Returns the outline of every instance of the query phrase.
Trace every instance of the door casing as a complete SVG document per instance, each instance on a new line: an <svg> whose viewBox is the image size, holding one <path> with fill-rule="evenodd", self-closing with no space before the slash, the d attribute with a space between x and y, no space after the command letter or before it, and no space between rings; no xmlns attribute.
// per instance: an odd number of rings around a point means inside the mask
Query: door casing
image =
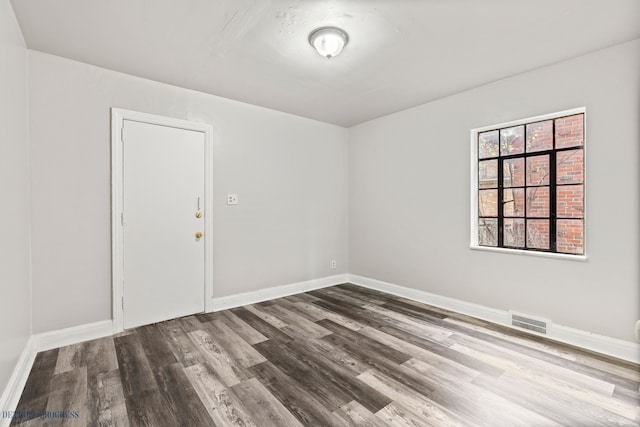
<svg viewBox="0 0 640 427"><path fill-rule="evenodd" d="M112 312L114 333L123 332L123 262L124 246L122 219L123 209L123 153L122 132L124 120L136 121L151 124L203 132L205 136L205 171L204 232L206 237L204 241L205 265L204 277L205 285L205 312L212 312L213 274L213 225L213 130L212 125L154 115L116 108L111 108L111 186L112 226Z"/></svg>

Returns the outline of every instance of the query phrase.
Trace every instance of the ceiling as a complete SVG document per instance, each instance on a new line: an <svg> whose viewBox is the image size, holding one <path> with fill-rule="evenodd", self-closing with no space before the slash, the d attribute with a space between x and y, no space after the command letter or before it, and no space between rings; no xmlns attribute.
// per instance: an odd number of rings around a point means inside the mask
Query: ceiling
<svg viewBox="0 0 640 427"><path fill-rule="evenodd" d="M130 74L347 127L513 75L640 37L640 0L251 0L11 0L28 48ZM318 26L337 25L349 33L350 42L341 55L329 60L318 55L308 44L308 34Z"/></svg>

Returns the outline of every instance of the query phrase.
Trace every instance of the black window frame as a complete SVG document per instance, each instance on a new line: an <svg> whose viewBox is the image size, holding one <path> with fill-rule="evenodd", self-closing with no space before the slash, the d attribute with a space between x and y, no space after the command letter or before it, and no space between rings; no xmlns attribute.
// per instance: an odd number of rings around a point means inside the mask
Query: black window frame
<svg viewBox="0 0 640 427"><path fill-rule="evenodd" d="M482 248L503 249L520 251L549 253L581 257L585 256L585 240L586 226L585 222L586 196L585 132L586 128L585 110L565 114L549 115L478 130L474 130L475 140L475 148L476 178L475 189L477 202L475 220L476 246ZM582 221L582 253L557 251L557 222L564 219ZM563 152L576 151L582 150L582 181L557 184L557 154ZM556 120L582 115L582 144L576 146L556 148ZM583 209L581 218L558 216L557 195L558 187L582 186L582 199ZM552 149L527 152L527 134L529 125L543 123L551 120ZM547 217L528 216L528 188L549 188L549 211ZM527 176L528 158L548 155L549 163L548 184L529 184ZM549 229L548 240L548 248L528 247L528 239L527 228L529 220L547 220ZM512 154L502 154L502 147L501 130L523 126L522 153ZM504 225L505 219L522 220L524 224L523 236L524 242L523 246L513 246L504 244ZM504 167L505 160L523 159L524 168L522 185L513 186L505 186ZM515 203L515 198L511 201L504 201L504 192L509 189L522 189L524 196L523 216L510 216L504 214L505 204L511 202ZM480 244L479 233L482 219L497 220L497 246ZM485 157L480 157L480 135L497 131L498 145L497 156ZM483 190L497 190L497 216L481 215L481 198L479 193ZM497 164L496 178L497 182L495 187L481 186L480 166L481 162L495 160Z"/></svg>

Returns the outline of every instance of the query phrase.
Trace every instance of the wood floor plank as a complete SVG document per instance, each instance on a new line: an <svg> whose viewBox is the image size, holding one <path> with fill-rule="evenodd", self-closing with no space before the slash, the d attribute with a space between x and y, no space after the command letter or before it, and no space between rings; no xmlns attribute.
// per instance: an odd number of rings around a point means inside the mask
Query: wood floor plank
<svg viewBox="0 0 640 427"><path fill-rule="evenodd" d="M321 339L319 340L308 341L304 343L304 346L299 346L300 349L308 348L314 354L319 356L323 359L326 359L327 363L331 363L345 370L350 375L354 377L371 368L370 366L348 352L339 347L334 345L327 341ZM285 346L288 341L282 342Z"/></svg>
<svg viewBox="0 0 640 427"><path fill-rule="evenodd" d="M612 397L619 401L624 402L628 404L635 405L640 409L640 390L634 391L621 387L615 385Z"/></svg>
<svg viewBox="0 0 640 427"><path fill-rule="evenodd" d="M263 385L305 426L337 426L346 425L337 417L317 400L304 388L299 385L270 362L266 362L250 368Z"/></svg>
<svg viewBox="0 0 640 427"><path fill-rule="evenodd" d="M329 320L322 320L317 323L321 325L335 334L339 335L345 339L351 341L355 345L359 347L364 351L368 351L376 354L398 364L400 364L411 358L410 355L394 349L355 331L348 329Z"/></svg>
<svg viewBox="0 0 640 427"><path fill-rule="evenodd" d="M379 411L376 415L388 426L407 427L422 427L427 425L421 418L412 412L401 403L395 401Z"/></svg>
<svg viewBox="0 0 640 427"><path fill-rule="evenodd" d="M126 404L130 425L136 427L179 426L178 422L173 413L167 409L167 404L160 392L156 389L151 389L125 397Z"/></svg>
<svg viewBox="0 0 640 427"><path fill-rule="evenodd" d="M383 325L379 327L381 331L431 352L439 355L469 368L489 375L498 376L502 374L503 370L481 360L478 360L456 351L437 341L433 341L423 336L419 337L394 326Z"/></svg>
<svg viewBox="0 0 640 427"><path fill-rule="evenodd" d="M264 385L254 378L252 378L231 388L235 394L248 410L257 427L279 427L281 426L294 427L304 426L288 409L284 407Z"/></svg>
<svg viewBox="0 0 640 427"><path fill-rule="evenodd" d="M189 336L206 358L207 363L211 365L218 376L219 376L226 386L231 386L239 383L251 377L251 374L243 367L234 363L233 358L221 347L219 343L206 332L201 330L197 330L186 334Z"/></svg>
<svg viewBox="0 0 640 427"><path fill-rule="evenodd" d="M445 314L439 311L432 310L431 307L421 304L418 305L405 302L401 300L395 300L384 303L382 307L391 309L394 311L416 319L423 320L432 321L432 318L443 319L449 316Z"/></svg>
<svg viewBox="0 0 640 427"><path fill-rule="evenodd" d="M182 327L187 333L202 330L202 322L195 316L187 316L179 319L179 321Z"/></svg>
<svg viewBox="0 0 640 427"><path fill-rule="evenodd" d="M302 293L298 294L292 295L286 297L286 299L295 302L303 302L308 303L317 300L317 298L307 293Z"/></svg>
<svg viewBox="0 0 640 427"><path fill-rule="evenodd" d="M87 371L86 366L71 370L54 375L51 385L52 390L47 405L47 418L57 425L67 427L67 426L82 427L86 426L89 416L86 403L87 397Z"/></svg>
<svg viewBox="0 0 640 427"><path fill-rule="evenodd" d="M86 353L85 364L87 371L88 378L92 378L99 374L108 373L118 369L118 362L114 342L111 337L107 337L84 342L84 348Z"/></svg>
<svg viewBox="0 0 640 427"><path fill-rule="evenodd" d="M55 375L65 372L68 372L86 365L85 360L86 356L85 351L85 343L80 343L67 346L60 349L56 363L54 374Z"/></svg>
<svg viewBox="0 0 640 427"><path fill-rule="evenodd" d="M334 412L334 414L344 422L350 426L359 427L385 427L388 425L356 401L351 401Z"/></svg>
<svg viewBox="0 0 640 427"><path fill-rule="evenodd" d="M215 424L219 426L232 426L261 427L253 422L253 416L246 409L241 399L236 396L232 389L225 386L209 365L205 364L198 364L185 368L185 373L189 378L195 390Z"/></svg>
<svg viewBox="0 0 640 427"><path fill-rule="evenodd" d="M328 335L332 332L324 328L302 316L283 307L279 304L274 304L263 309L263 311L268 313L282 321L285 325L285 327L293 328L297 331L299 331L299 337L305 339L316 339Z"/></svg>
<svg viewBox="0 0 640 427"><path fill-rule="evenodd" d="M230 328L220 320L216 320L205 324L205 329L219 344L228 353L231 358L242 366L247 368L256 364L267 361L264 357Z"/></svg>
<svg viewBox="0 0 640 427"><path fill-rule="evenodd" d="M294 382L311 394L329 411L333 411L345 404L351 400L351 396L343 391L340 387L336 387L327 377L323 376L322 372L314 369L307 364L299 360L291 354L290 348L282 346L277 342L270 340L255 345L256 349L265 356L265 360L268 360L284 374Z"/></svg>
<svg viewBox="0 0 640 427"><path fill-rule="evenodd" d="M602 370L580 363L576 363L559 356L537 349L514 342L506 338L501 338L483 331L479 331L456 323L446 323L446 319L437 321L439 325L443 326L448 324L450 329L464 335L468 335L485 341L489 343L493 343L508 349L511 349L554 364L565 367L598 379L618 385L632 390L636 390L640 388L640 382L630 378L602 371Z"/></svg>
<svg viewBox="0 0 640 427"><path fill-rule="evenodd" d="M362 324L355 321L348 317L339 314L333 311L325 309L320 306L306 302L299 302L294 305L299 306L299 310L303 310L311 313L320 320L327 319L355 331L359 330L365 326Z"/></svg>
<svg viewBox="0 0 640 427"><path fill-rule="evenodd" d="M99 372L92 376L88 377L87 409L88 413L88 425L97 426L115 426L124 427L129 426L129 421L126 408L126 404L119 371L117 369L104 373Z"/></svg>
<svg viewBox="0 0 640 427"><path fill-rule="evenodd" d="M266 340L267 338L245 322L229 310L224 310L221 314L220 320L224 323L249 344L252 345Z"/></svg>
<svg viewBox="0 0 640 427"><path fill-rule="evenodd" d="M193 315L128 330L111 336L37 354L17 409L32 412L29 417L12 419L11 426L31 427L44 425L237 427L326 426L509 426L537 427L566 426L640 426L640 366L569 346L419 302L350 284L346 284L217 312ZM45 419L35 412L49 411L59 419ZM63 418L65 412L77 416Z"/></svg>
<svg viewBox="0 0 640 427"><path fill-rule="evenodd" d="M309 310L304 307L304 304L311 307L311 304L290 299L287 297L279 300L278 306L285 308L299 316L303 317L311 322L315 322L322 319L326 318L324 314L321 310Z"/></svg>
<svg viewBox="0 0 640 427"><path fill-rule="evenodd" d="M270 339L277 338L281 340L292 339L290 336L283 332L244 307L232 309L230 311L264 336Z"/></svg>
<svg viewBox="0 0 640 427"><path fill-rule="evenodd" d="M160 330L162 333L165 340L170 347L176 360L185 367L191 366L197 364L206 363L206 358L198 349L198 348L188 336L181 323L175 319L158 325Z"/></svg>
<svg viewBox="0 0 640 427"><path fill-rule="evenodd" d="M445 371L453 372L455 376L461 380L470 381L481 374L478 371L471 369L452 360L397 338L384 332L368 327L361 329L360 333L398 350L410 355L414 358L421 360L427 363L435 369L439 369Z"/></svg>
<svg viewBox="0 0 640 427"><path fill-rule="evenodd" d="M186 374L183 367L178 362L172 365L161 367L156 365L154 372L159 388L159 392L163 396L167 406L167 410L171 412L180 426L202 426L211 425L213 421L204 405Z"/></svg>
<svg viewBox="0 0 640 427"><path fill-rule="evenodd" d="M535 426L556 426L553 421L535 412L531 411L487 390L477 386L473 381L478 377L468 378L462 377L454 370L445 370L435 369L429 364L416 359L411 359L402 366L414 371L419 375L429 379L435 390L430 399L466 420L473 420L474 424L510 427L521 424ZM494 418L496 413L502 414L499 419Z"/></svg>
<svg viewBox="0 0 640 427"><path fill-rule="evenodd" d="M366 306L367 310L390 318L396 320L393 324L393 326L420 337L425 336L434 341L440 342L445 340L453 334L450 330L442 327L435 326L423 321L419 321L384 307L376 306Z"/></svg>
<svg viewBox="0 0 640 427"><path fill-rule="evenodd" d="M245 306L245 309L252 313L261 319L275 328L280 329L288 325L287 323L281 320L277 317L272 314L268 311L268 307L261 307L254 304Z"/></svg>
<svg viewBox="0 0 640 427"><path fill-rule="evenodd" d="M296 341L279 344L287 353L291 357L296 359L310 368L312 372L317 372L323 377L323 381L330 383L335 388L339 390L346 397L348 401L353 399L371 412L376 412L386 405L390 403L390 399L376 390L370 387L353 376L352 371L342 364L343 359L336 360L331 358L327 358L324 353L317 351L316 341L305 340L301 342ZM331 354L336 354L335 347L326 351ZM312 380L305 378L305 382Z"/></svg>
<svg viewBox="0 0 640 427"><path fill-rule="evenodd" d="M464 426L468 425L462 419L445 408L430 400L426 396L418 394L403 384L375 370L370 370L357 377L359 379L375 389L386 395L395 402L402 402L403 406L411 411L424 425L435 426Z"/></svg>
<svg viewBox="0 0 640 427"><path fill-rule="evenodd" d="M519 380L506 377L502 378L495 378L483 375L474 380L473 384L477 385L500 396L562 425L599 426L638 426L635 421L622 419L621 422L613 422L610 418L608 413L603 411L594 411L586 405L581 404L575 400L559 394L553 394L543 388L536 387L529 383L525 383ZM619 421L621 417L616 417Z"/></svg>
<svg viewBox="0 0 640 427"><path fill-rule="evenodd" d="M139 327L136 331L139 341L149 361L154 365L155 369L170 366L178 362L178 361L171 347L156 324L150 325Z"/></svg>
<svg viewBox="0 0 640 427"><path fill-rule="evenodd" d="M477 331L484 332L499 338L506 339L516 343L552 354L566 359L575 362L576 358L575 354L571 352L566 348L551 344L547 341L539 341L530 339L525 336L514 334L509 335L509 331L490 329L484 326L470 323L458 318L445 318L442 322L455 324ZM457 335L461 335L458 331Z"/></svg>
<svg viewBox="0 0 640 427"><path fill-rule="evenodd" d="M350 284L341 284L343 285L338 285L331 288L337 292L351 296L361 300L362 301L367 304L381 305L389 301L400 298L389 294L375 293L375 292L366 288Z"/></svg>
<svg viewBox="0 0 640 427"><path fill-rule="evenodd" d="M556 387L565 387L569 393L576 387L587 392L608 397L612 396L615 386L600 379L592 378L578 372L554 365L529 356L520 354L507 349L500 348L469 337L463 337L455 334L451 337L456 343L450 348L499 367L504 370L514 372L527 377L534 381L538 379L543 379L550 384L554 383ZM542 376L540 372L546 373Z"/></svg>
<svg viewBox="0 0 640 427"><path fill-rule="evenodd" d="M157 389L157 385L148 360L143 348L138 339L137 333L124 336L121 336L114 339L119 369L125 397L135 394L140 394L146 391Z"/></svg>
<svg viewBox="0 0 640 427"><path fill-rule="evenodd" d="M314 291L315 292L314 296L327 296L341 301L357 307L364 308L364 304L365 306L369 302L360 297L353 295L334 287L325 288Z"/></svg>
<svg viewBox="0 0 640 427"><path fill-rule="evenodd" d="M22 426L27 425L31 426L36 425L41 425L42 421L39 414L46 410L49 398L49 394L47 394L36 398L32 398L25 403L22 398L15 410L20 414L14 416L11 421L10 426Z"/></svg>
<svg viewBox="0 0 640 427"><path fill-rule="evenodd" d="M24 411L34 411L38 412L46 409L46 403L51 390L50 385L53 378L59 352L59 349L55 349L37 353L32 368L28 377L21 397L17 406L17 410ZM44 407L43 404L43 397L44 399Z"/></svg>
<svg viewBox="0 0 640 427"><path fill-rule="evenodd" d="M363 348L357 345L351 340L343 336L337 334L333 334L322 338L337 347L348 352L354 357L371 368L376 369L399 381L407 385L417 392L428 396L434 390L424 379L407 370L397 363L384 357L376 352L373 352L369 349Z"/></svg>

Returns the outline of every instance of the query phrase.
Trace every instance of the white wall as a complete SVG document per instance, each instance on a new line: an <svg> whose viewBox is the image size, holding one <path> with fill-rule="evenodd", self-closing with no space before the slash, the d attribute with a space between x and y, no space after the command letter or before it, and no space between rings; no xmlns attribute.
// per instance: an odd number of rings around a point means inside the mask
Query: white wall
<svg viewBox="0 0 640 427"><path fill-rule="evenodd" d="M513 309L546 317L556 323L633 342L634 322L640 318L639 184L640 39L612 48L523 74L369 122L349 129L349 247L350 273L356 274L499 309ZM587 108L586 134L587 174L586 237L588 261L582 262L473 251L469 249L470 175L469 131L474 128L582 106ZM425 84L437 84L426 77Z"/></svg>
<svg viewBox="0 0 640 427"><path fill-rule="evenodd" d="M0 0L0 198L1 202L0 219L0 392L4 389L18 359L31 333L31 309L29 275L29 186L27 84L27 53L22 35L8 0Z"/></svg>
<svg viewBox="0 0 640 427"><path fill-rule="evenodd" d="M33 320L35 333L103 320L111 318L110 169L110 106L212 124L214 128L214 254L213 296L218 297L347 272L347 171L347 131L342 128L262 108L122 74L30 50L29 63L33 228L32 256L33 272ZM239 194L239 206L226 206L224 195L231 192ZM338 269L330 269L331 259L338 260Z"/></svg>

